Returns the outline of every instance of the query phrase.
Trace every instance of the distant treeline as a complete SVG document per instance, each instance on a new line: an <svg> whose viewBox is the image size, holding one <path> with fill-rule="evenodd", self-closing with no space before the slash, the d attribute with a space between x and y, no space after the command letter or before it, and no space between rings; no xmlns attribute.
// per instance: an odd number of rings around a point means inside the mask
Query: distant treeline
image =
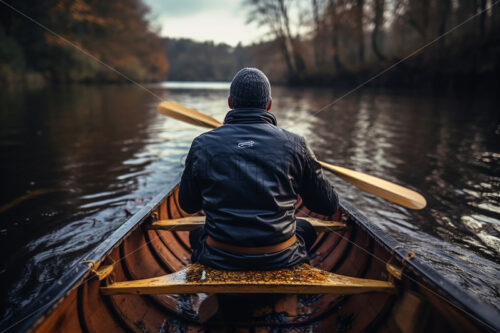
<svg viewBox="0 0 500 333"><path fill-rule="evenodd" d="M245 0L249 21L268 28L273 41L272 54L279 57L281 61L275 61L272 70L283 73L283 79L291 83L343 84L350 86L361 83L409 56L410 58L370 83L382 86L412 87L421 86L449 89L476 85L489 86L499 86L500 54L500 3L492 0L314 0L304 1L282 0ZM265 64L274 59L267 53L255 54L254 62ZM422 48L421 52L414 52Z"/></svg>
<svg viewBox="0 0 500 333"><path fill-rule="evenodd" d="M17 0L8 2L23 15L0 2L0 85L18 82L42 81L61 82L123 82L123 78L114 72L78 50L73 46L31 21L25 15L55 32L105 63L134 80L143 81L162 80L167 76L168 67L161 38L151 31L147 20L148 8L139 0L39 0L35 1Z"/></svg>
<svg viewBox="0 0 500 333"><path fill-rule="evenodd" d="M279 53L276 48L275 41L257 43L247 46L238 45L234 47L224 43L217 44L213 42L201 42L183 38L182 39L164 38L166 52L170 66L168 80L173 81L230 81L238 70L244 67L257 67L263 70L268 76L273 83L293 83L286 78L286 73L282 65L283 61Z"/></svg>
<svg viewBox="0 0 500 333"><path fill-rule="evenodd" d="M170 68L168 76L168 80L175 81L230 81L238 69L245 66L249 66L251 62L250 56L247 52L248 48L240 46L232 47L224 43L216 44L213 42L199 42L189 39L182 38L182 39L165 38L164 41L166 49L167 58L169 59Z"/></svg>

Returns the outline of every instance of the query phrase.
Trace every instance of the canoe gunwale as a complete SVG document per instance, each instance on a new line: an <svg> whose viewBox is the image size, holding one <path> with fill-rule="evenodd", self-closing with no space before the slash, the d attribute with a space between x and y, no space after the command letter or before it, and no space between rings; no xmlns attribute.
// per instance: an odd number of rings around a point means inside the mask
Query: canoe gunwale
<svg viewBox="0 0 500 333"><path fill-rule="evenodd" d="M33 302L29 308L18 316L22 318L30 318L24 320L17 325L9 322L5 323L5 327L0 327L0 331L10 331L10 330L22 332L34 330L46 317L52 313L55 309L72 291L80 286L82 282L92 274L91 267L82 261L76 264L72 267L49 287ZM158 194L140 210L128 219L117 229L113 231L110 235L85 257L85 260L91 260L98 265L134 231L138 228L149 218L151 214L172 191L173 191L180 180L180 175L165 187L166 189ZM38 316L33 315L45 308L44 312Z"/></svg>
<svg viewBox="0 0 500 333"><path fill-rule="evenodd" d="M435 286L435 289L428 288L432 292L443 298L447 302L451 304L464 313L468 315L480 323L486 328L492 331L500 331L500 320L499 311L492 306L482 302L468 294L440 274L434 269L417 257L407 260L408 249L404 249L395 239L384 231L378 226L368 220L365 216L349 203L340 198L340 204L345 214L367 233L380 245L390 252L399 263L403 263L403 276L411 279L417 282L418 277L430 285ZM408 276L408 270L416 276Z"/></svg>

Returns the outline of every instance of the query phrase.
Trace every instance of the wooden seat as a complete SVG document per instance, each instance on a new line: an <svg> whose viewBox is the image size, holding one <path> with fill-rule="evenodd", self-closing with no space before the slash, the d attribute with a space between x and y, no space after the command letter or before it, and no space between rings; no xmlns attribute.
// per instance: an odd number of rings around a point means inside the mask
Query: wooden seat
<svg viewBox="0 0 500 333"><path fill-rule="evenodd" d="M194 264L182 270L171 274L141 280L117 282L101 288L101 292L105 295L126 294L181 294L204 293L266 293L289 294L356 294L370 292L396 293L396 288L391 282L351 277L335 274L311 267L307 264L302 264L294 267L270 271L224 271L215 269L198 264Z"/></svg>
<svg viewBox="0 0 500 333"><path fill-rule="evenodd" d="M153 222L148 228L152 229L163 230L190 231L196 228L196 227L203 226L205 222L205 216L192 216L188 217L175 219L161 220ZM300 217L300 219L304 219L311 223L316 231L341 231L349 229L345 223L333 221L329 221L321 220L316 218L308 217Z"/></svg>

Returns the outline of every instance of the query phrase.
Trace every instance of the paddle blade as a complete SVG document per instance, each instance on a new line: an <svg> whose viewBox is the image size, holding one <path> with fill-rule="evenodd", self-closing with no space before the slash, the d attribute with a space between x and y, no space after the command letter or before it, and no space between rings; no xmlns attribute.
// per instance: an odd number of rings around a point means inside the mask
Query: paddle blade
<svg viewBox="0 0 500 333"><path fill-rule="evenodd" d="M163 101L158 106L158 112L162 114L170 117L193 125L200 126L208 128L217 128L223 124L210 116L204 114L200 112L186 107L173 101Z"/></svg>
<svg viewBox="0 0 500 333"><path fill-rule="evenodd" d="M322 165L322 167L334 173L341 178L365 191L400 205L411 209L418 210L425 208L427 204L425 198L420 194L416 192L385 180L359 172L322 162L318 162Z"/></svg>

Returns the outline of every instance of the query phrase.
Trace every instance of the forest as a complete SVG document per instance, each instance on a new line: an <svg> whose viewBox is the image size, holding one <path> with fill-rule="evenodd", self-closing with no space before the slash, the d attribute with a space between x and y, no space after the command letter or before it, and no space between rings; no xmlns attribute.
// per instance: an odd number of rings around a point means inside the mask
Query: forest
<svg viewBox="0 0 500 333"><path fill-rule="evenodd" d="M369 85L378 87L419 88L430 90L454 90L475 88L491 90L500 87L499 75L500 65L500 3L488 0L269 0L245 0L244 7L249 24L268 28L261 41L247 46L195 42L191 40L165 39L167 52L171 67L169 80L229 81L237 70L244 66L255 66L265 71L274 83L297 85L322 85L352 87L369 81Z"/></svg>
<svg viewBox="0 0 500 333"><path fill-rule="evenodd" d="M0 85L16 83L37 83L52 82L56 83L79 82L127 82L124 78L76 48L78 48L98 59L133 80L140 81L154 81L166 79L168 69L168 64L161 39L151 28L147 18L149 9L139 0L39 0L35 1L17 0L9 2L15 9L7 7L3 2L0 7Z"/></svg>
<svg viewBox="0 0 500 333"><path fill-rule="evenodd" d="M495 0L314 0L304 1L282 0L246 0L248 22L267 27L273 43L272 52L268 47L268 52L254 52L254 61L262 67L268 67L275 79L291 83L352 85L361 83L384 71L384 75L370 83L378 86L409 87L420 86L444 89L466 88L479 85L487 87L500 86L498 77L500 66L500 3Z"/></svg>
<svg viewBox="0 0 500 333"><path fill-rule="evenodd" d="M246 15L248 24L267 29L260 40L248 45L233 46L211 42L198 42L188 39L160 38L149 21L149 8L140 0L40 0L34 3L27 0L15 1L16 9L75 44L86 52L135 81L181 80L186 81L229 81L237 70L245 65L259 67L276 83L295 85L321 85L353 87L368 82L371 86L455 90L463 88L495 89L499 87L500 51L500 0L242 0L242 15ZM16 82L127 82L124 78L26 17L2 4L0 27L0 85Z"/></svg>

